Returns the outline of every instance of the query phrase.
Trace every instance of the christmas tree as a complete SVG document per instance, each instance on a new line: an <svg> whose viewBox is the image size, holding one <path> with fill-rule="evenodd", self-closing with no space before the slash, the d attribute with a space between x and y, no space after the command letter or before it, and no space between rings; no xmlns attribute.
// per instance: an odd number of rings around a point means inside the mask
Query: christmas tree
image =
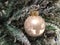
<svg viewBox="0 0 60 45"><path fill-rule="evenodd" d="M60 45L60 0L0 0L0 45ZM30 16L30 11L34 9L37 9L38 10L39 16L41 16L45 21L46 25L45 26L45 30L42 35L41 35L34 37L32 36L33 34L31 36L27 34L24 27L24 23L26 19ZM28 25L25 25L25 27L28 27ZM37 11L34 15L36 16ZM42 24L41 21L40 23ZM33 15L33 12L32 13ZM28 22L29 24L29 21Z"/></svg>

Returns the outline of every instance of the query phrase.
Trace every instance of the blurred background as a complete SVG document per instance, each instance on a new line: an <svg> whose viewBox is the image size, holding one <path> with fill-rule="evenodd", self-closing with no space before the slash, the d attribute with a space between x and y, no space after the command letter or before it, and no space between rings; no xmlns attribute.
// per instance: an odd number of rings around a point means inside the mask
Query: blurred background
<svg viewBox="0 0 60 45"><path fill-rule="evenodd" d="M60 0L0 0L0 45L60 45ZM45 31L41 36L35 37L30 37L30 36L26 34L24 27L24 22L29 15L30 13L31 8L32 9L38 9L39 13L39 16L43 17L46 23L46 26Z"/></svg>

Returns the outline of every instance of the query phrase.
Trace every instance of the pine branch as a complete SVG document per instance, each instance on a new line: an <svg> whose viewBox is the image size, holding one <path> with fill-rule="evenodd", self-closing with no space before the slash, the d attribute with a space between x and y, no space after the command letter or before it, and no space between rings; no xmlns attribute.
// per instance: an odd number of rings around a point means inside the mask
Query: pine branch
<svg viewBox="0 0 60 45"><path fill-rule="evenodd" d="M16 1L17 0L11 0L7 7L9 8L6 9L6 13L5 17L8 18L10 17L10 13L13 11L13 7Z"/></svg>
<svg viewBox="0 0 60 45"><path fill-rule="evenodd" d="M10 34L16 38L17 40L22 41L23 44L26 45L31 45L29 41L22 31L21 30L16 28L15 26L11 25L5 24L6 28L9 30Z"/></svg>

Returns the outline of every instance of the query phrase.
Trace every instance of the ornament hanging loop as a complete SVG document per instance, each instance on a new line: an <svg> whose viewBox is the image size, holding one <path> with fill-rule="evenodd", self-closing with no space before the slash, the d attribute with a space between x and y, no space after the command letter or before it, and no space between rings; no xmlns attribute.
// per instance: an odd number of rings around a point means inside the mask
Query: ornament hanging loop
<svg viewBox="0 0 60 45"><path fill-rule="evenodd" d="M39 6L40 5L35 5L31 6L30 12L30 16L38 16L39 14L39 10L38 12Z"/></svg>

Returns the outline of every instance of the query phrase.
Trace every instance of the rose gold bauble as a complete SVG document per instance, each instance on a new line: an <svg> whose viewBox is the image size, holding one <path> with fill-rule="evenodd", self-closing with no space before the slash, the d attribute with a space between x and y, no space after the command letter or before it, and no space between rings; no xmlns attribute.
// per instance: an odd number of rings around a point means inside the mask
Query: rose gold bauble
<svg viewBox="0 0 60 45"><path fill-rule="evenodd" d="M30 16L25 20L24 25L25 30L28 35L34 37L41 36L45 30L45 23L44 19L40 16L38 16L39 14L39 12L35 10L31 11L30 14L32 16Z"/></svg>
<svg viewBox="0 0 60 45"><path fill-rule="evenodd" d="M44 19L40 16L29 16L25 21L24 26L26 33L30 36L34 37L41 36L45 30L45 23Z"/></svg>

